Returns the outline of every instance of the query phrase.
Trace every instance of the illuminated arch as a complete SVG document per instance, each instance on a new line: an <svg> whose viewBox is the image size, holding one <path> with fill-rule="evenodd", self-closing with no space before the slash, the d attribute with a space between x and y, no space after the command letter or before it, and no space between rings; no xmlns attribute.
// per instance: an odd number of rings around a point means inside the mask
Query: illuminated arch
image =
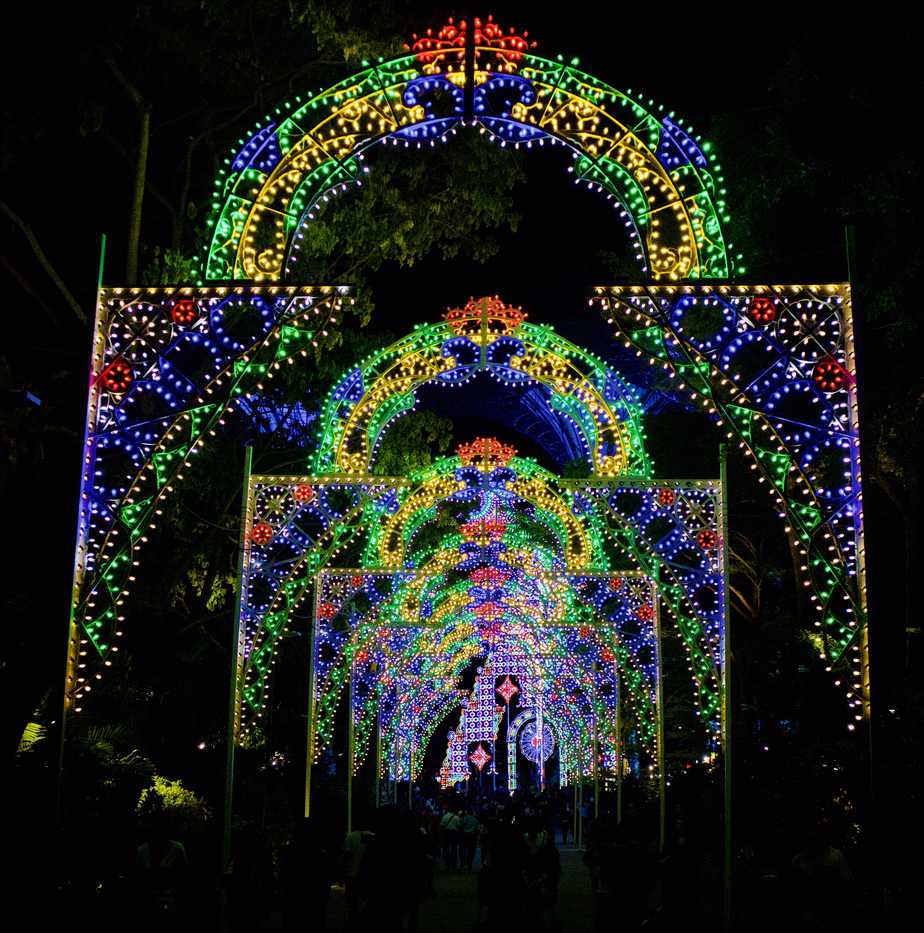
<svg viewBox="0 0 924 933"><path fill-rule="evenodd" d="M247 727L259 721L275 643L302 600L313 590L318 569L337 565L324 517L331 509L330 489L341 494L340 517L329 521L345 525L339 550L366 556L364 569L343 572L336 601L325 598L314 609L321 626L336 626L321 638L328 656L317 664L325 705L318 714L320 743L329 735L339 692L356 674L357 657L382 663L381 645L392 638L393 665L381 676L454 679L467 662L485 652L485 638L511 637L518 646L547 658L570 656L569 641L573 634L604 666L618 658L637 712L651 705L651 643L644 631L654 609L622 586L631 576L612 564L617 557L650 580L662 579L664 599L689 654L698 710L705 723L715 730L718 705L718 637L725 600L715 483L669 483L632 479L562 480L492 438L461 445L459 457L446 458L390 487L388 477L261 477L248 510L253 522L246 547L243 610L248 650L242 673L242 698ZM575 532L517 528L521 503L540 524L544 515L568 514ZM462 524L446 527L434 521L440 501L459 506L468 497L476 507ZM373 708L368 690L366 725L357 707L357 737L361 743ZM427 526L438 532L427 548L416 548L415 540ZM582 540L581 563L569 565L567 556L573 540ZM619 632L617 641L596 641L600 623ZM652 716L644 713L639 720L639 735L653 735ZM324 546L318 550L303 534L311 526ZM402 542L396 551L382 550L382 540ZM349 545L349 537L367 540L362 548ZM609 586L600 586L599 574L609 574Z"/></svg>
<svg viewBox="0 0 924 933"><path fill-rule="evenodd" d="M620 206L620 217L634 243L643 275L666 280L724 278L733 272L722 227L726 219L723 180L706 143L699 141L671 114L651 112L648 105L563 62L538 58L525 45L513 56L509 48L513 35L502 36L493 24L476 21L473 31L460 22L435 36L416 40L411 55L375 64L307 99L297 97L276 108L228 160L229 169L216 180L210 240L203 271L205 281L285 281L296 258L306 226L330 198L363 182L365 152L381 143L417 148L446 140L463 126L476 127L502 146L517 147L561 143L573 151L575 182L605 193ZM456 58L460 41L471 55Z"/></svg>
<svg viewBox="0 0 924 933"><path fill-rule="evenodd" d="M352 682L355 747L354 767L358 767L366 754L372 729L379 723L387 748L401 748L400 765L393 761L389 769L392 777L408 775L411 748L423 749L438 721L459 705L484 704L478 686L467 704L466 695L453 686L463 667L486 652L473 623L463 618L434 626L394 626L378 611L357 618L349 608L356 593L392 578L379 571L354 570L326 571L319 580L321 643L336 650L319 659L318 672L321 679L316 695L317 718L312 717L315 754L330 741L336 709L346 681ZM521 626L508 618L489 653L486 668L496 662L500 671L531 672L530 680L544 680L543 702L562 728L559 733L569 761L576 765L590 746L591 722L612 722L617 688L613 681L614 663L620 672L642 745L655 761L653 744L655 725L655 685L650 663L636 654L638 647L630 631L614 629L602 619L589 625L554 626L534 619ZM447 780L456 780L466 775L465 744L493 737L496 721L485 730L466 728L464 711L457 736L456 769L447 774ZM636 573L626 575L638 584L624 590L624 612L653 599L652 583ZM600 736L602 751L613 745L614 736L604 728ZM493 709L494 677L487 686L488 708ZM511 659L519 659L519 667L509 667ZM643 642L654 637L651 629Z"/></svg>
<svg viewBox="0 0 924 933"><path fill-rule="evenodd" d="M333 388L322 411L319 448L313 465L316 473L364 474L373 471L376 450L393 421L415 408L417 389L426 384L452 389L483 375L502 383L524 387L537 383L547 391L549 410L571 423L582 439L589 470L600 475L632 474L649 476L651 467L644 450L639 400L635 390L595 356L559 336L550 327L528 324L524 311L506 306L499 298L483 298L446 313L443 323L419 326L411 334L368 358L349 373Z"/></svg>

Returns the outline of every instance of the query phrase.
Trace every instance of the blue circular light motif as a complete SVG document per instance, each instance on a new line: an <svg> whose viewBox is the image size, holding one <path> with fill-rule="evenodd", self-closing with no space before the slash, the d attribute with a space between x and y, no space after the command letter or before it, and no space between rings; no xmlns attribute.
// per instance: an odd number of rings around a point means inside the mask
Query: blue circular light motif
<svg viewBox="0 0 924 933"><path fill-rule="evenodd" d="M543 764L549 759L554 751L555 741L551 730L547 723L543 723L542 737L540 742L536 720L530 720L525 724L520 733L519 742L521 751L526 758L534 764L538 764L540 760L540 753Z"/></svg>

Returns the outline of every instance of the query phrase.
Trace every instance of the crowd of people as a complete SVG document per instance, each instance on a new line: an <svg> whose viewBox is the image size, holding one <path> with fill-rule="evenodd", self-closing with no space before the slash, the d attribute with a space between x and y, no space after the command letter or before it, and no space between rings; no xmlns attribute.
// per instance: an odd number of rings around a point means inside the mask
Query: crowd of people
<svg viewBox="0 0 924 933"><path fill-rule="evenodd" d="M386 922L392 929L416 930L420 903L432 891L435 872L477 872L477 928L485 928L508 915L512 904L521 905L541 929L553 929L561 863L556 842L569 839L573 813L559 796L497 793L475 798L450 793L416 798L413 810L399 810L393 806L381 807L372 814L369 828L355 829L346 835L340 863L350 929L366 929L367 921Z"/></svg>
<svg viewBox="0 0 924 933"><path fill-rule="evenodd" d="M457 916L454 928L492 929L512 916L538 930L561 930L564 915L566 929L610 929L616 916L623 928L652 930L704 925L721 910L721 852L714 832L707 837L690 807L675 806L668 816L668 846L659 848L656 801L639 799L616 816L613 800L603 800L597 809L587 794L582 809L575 814L573 790L472 793L466 786L428 795L416 787L412 807L392 805L354 812L354 825L344 836L315 819L302 821L289 837L273 841L253 824L243 825L234 837L232 869L226 888L225 929L326 929L334 889L347 930L421 930L421 906L433 894L454 891L467 916ZM815 929L820 921L851 912L853 872L828 823L805 827L805 839L773 868L743 845L736 861L738 914L749 916L750 930L776 930L782 922L797 929ZM184 846L156 823L138 851L130 900L147 904L151 929L169 917L188 916L194 911L196 886ZM563 846L571 846L565 864L571 873L562 909L559 896ZM580 927L574 927L575 910L581 915ZM581 846L573 845L578 824Z"/></svg>

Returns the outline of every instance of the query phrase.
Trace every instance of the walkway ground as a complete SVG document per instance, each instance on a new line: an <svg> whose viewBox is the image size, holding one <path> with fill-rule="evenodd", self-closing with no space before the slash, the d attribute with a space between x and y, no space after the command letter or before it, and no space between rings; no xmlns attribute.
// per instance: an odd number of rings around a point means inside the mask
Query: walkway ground
<svg viewBox="0 0 924 933"><path fill-rule="evenodd" d="M438 871L435 877L435 896L428 898L421 907L419 922L419 933L472 933L477 913L476 887L478 870L476 865L475 871ZM588 872L582 861L582 851L571 846L559 847L562 869L558 909L561 933L590 933L593 927L593 906ZM342 888L335 888L332 892L328 921L328 929L337 933L345 929L345 916Z"/></svg>

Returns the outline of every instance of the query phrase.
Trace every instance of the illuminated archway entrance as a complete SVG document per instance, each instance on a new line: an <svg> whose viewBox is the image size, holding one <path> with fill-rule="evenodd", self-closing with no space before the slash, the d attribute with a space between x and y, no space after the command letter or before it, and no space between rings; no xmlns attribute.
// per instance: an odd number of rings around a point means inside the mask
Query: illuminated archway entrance
<svg viewBox="0 0 924 933"><path fill-rule="evenodd" d="M477 18L472 22L450 22L437 33L414 38L408 56L374 64L317 95L287 100L250 133L216 181L211 237L204 262L204 281L287 281L296 263L305 228L330 199L361 183L365 173L364 154L376 143L416 149L445 142L462 127L474 127L503 147L564 145L574 152L574 180L606 195L619 207L619 221L631 237L644 277L656 280L723 279L735 273L722 229L725 218L722 176L706 144L694 137L678 120L568 64L535 56L526 37Z"/></svg>
<svg viewBox="0 0 924 933"><path fill-rule="evenodd" d="M65 694L67 711L78 710L116 657L119 639L131 620L127 602L148 535L169 497L230 408L242 410L282 368L305 358L337 323L349 287L288 284L301 240L324 201L363 180L365 151L374 143L415 148L449 142L456 131L482 131L501 146L566 145L575 151L575 177L617 203L618 219L638 246L640 283L629 286L601 286L590 299L632 351L664 371L712 416L721 432L748 455L776 505L795 549L818 629L814 645L847 694L851 729L870 712L859 440L850 293L848 285L742 285L735 283L723 226L721 179L708 148L673 120L563 63L538 58L521 42L484 25L417 41L410 56L374 65L320 95L285 105L244 142L217 183L212 233L200 281L169 288L101 288L98 299L84 453ZM607 525L607 539L635 555L641 573L655 580L673 618L684 612L697 619L702 606L684 587L682 566L673 567L644 535L664 510L658 482L649 478L613 487L632 454L631 425L611 398L603 407L592 394L573 393L565 400L602 480L572 487L550 480L562 525ZM313 580L383 501L406 488L374 476L305 477L303 496L319 495L322 536L311 541L312 567L259 599L254 642L241 642L242 692L235 736L259 711L276 633L304 581ZM694 626L683 632L704 719L716 720L715 645ZM374 456L375 439L363 414L355 415L353 436L370 443L366 450L332 447L324 470L342 469L337 458ZM680 504L695 497L696 485L668 486ZM577 604L583 590L566 579L565 590ZM247 526L269 525L271 546L280 547L272 520ZM458 363L461 369L498 363L479 359ZM383 430L398 410L377 412ZM596 419L614 413L606 434ZM298 500L283 477L275 484Z"/></svg>

